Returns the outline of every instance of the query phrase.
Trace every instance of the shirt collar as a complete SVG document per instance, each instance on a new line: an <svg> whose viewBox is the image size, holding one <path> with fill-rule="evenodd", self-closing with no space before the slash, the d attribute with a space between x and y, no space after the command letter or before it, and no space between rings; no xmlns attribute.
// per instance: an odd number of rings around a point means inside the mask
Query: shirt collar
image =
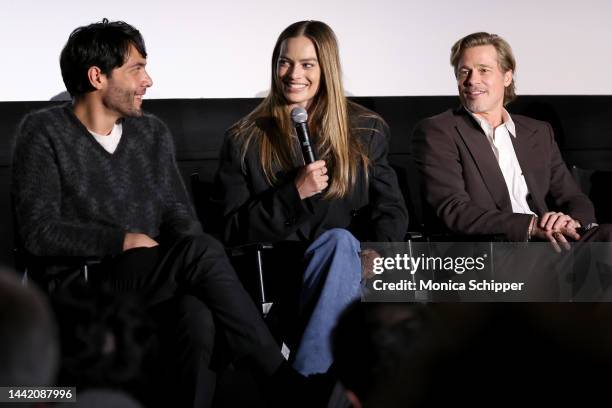
<svg viewBox="0 0 612 408"><path fill-rule="evenodd" d="M499 126L505 126L511 136L516 137L516 132L515 125L510 115L504 107L502 113L502 117L503 123ZM488 121L478 116L472 112L468 109L464 107L467 112L477 121L484 132L488 135L494 133L494 130Z"/></svg>

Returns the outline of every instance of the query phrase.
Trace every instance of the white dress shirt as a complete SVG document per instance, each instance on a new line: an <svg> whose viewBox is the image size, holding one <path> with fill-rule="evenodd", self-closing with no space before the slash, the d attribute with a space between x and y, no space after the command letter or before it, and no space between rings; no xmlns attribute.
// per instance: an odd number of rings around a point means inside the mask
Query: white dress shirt
<svg viewBox="0 0 612 408"><path fill-rule="evenodd" d="M496 158L504 178L509 194L513 211L514 213L533 214L527 202L527 197L529 193L525 179L515 152L511 137L516 137L515 125L508 112L504 109L502 115L503 123L494 129L488 121L468 111L476 120L484 132Z"/></svg>

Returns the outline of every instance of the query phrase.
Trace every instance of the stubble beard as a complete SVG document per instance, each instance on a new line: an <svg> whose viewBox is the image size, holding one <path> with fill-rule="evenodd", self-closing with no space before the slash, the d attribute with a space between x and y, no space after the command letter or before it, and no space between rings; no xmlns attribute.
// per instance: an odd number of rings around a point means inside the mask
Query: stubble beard
<svg viewBox="0 0 612 408"><path fill-rule="evenodd" d="M106 98L105 104L108 108L116 111L123 117L141 117L143 114L141 106L137 106L135 102L135 92L118 88L112 88L109 93L108 97Z"/></svg>
<svg viewBox="0 0 612 408"><path fill-rule="evenodd" d="M460 99L463 105L464 106L471 112L476 114L481 112L486 111L486 101L479 101L471 100L461 95Z"/></svg>

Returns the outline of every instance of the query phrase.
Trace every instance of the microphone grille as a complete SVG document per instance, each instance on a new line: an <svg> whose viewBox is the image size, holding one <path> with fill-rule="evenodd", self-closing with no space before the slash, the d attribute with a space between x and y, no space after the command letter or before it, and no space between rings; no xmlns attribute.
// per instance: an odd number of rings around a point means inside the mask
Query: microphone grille
<svg viewBox="0 0 612 408"><path fill-rule="evenodd" d="M291 112L291 118L293 123L303 123L307 122L308 116L307 112L304 108L300 107L295 107Z"/></svg>

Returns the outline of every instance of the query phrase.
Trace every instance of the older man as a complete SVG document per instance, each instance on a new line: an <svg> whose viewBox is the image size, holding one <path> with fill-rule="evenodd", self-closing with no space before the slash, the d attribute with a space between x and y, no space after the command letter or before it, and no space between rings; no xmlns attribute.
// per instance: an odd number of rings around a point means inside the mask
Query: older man
<svg viewBox="0 0 612 408"><path fill-rule="evenodd" d="M609 240L609 228L597 226L592 204L573 179L561 157L551 126L547 123L518 115L510 115L504 106L515 98L513 75L516 67L515 59L508 43L498 35L480 32L466 36L455 43L451 51L451 61L457 81L461 106L425 120L416 126L413 142L417 165L423 179L426 201L447 229L460 234L498 234L510 241L542 240L566 247L568 240Z"/></svg>

